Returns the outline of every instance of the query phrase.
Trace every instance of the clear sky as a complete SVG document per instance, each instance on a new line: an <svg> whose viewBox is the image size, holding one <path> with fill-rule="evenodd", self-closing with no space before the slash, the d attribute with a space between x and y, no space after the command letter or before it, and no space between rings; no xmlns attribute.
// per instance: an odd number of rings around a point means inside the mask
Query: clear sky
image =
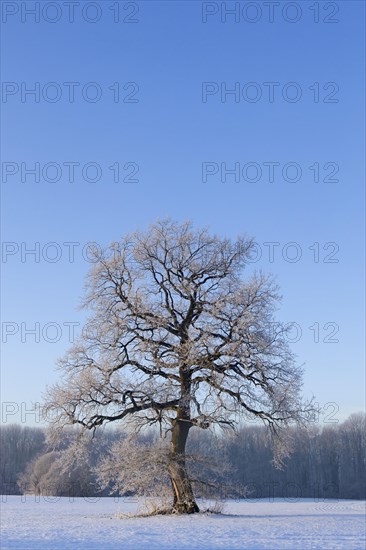
<svg viewBox="0 0 366 550"><path fill-rule="evenodd" d="M315 395L320 405L328 407L324 420L341 419L364 408L364 163L364 1L317 2L204 2L194 1L88 2L2 2L2 332L2 421L21 422L23 413L39 400L46 385L59 379L54 362L69 347L71 324L82 323L85 314L77 310L88 268L88 242L104 245L137 228L144 228L158 217L189 218L221 235L232 237L244 232L256 238L258 255L252 266L274 274L284 296L278 318L296 324L292 348L305 368L304 396ZM23 420L32 423L32 415L23 414Z"/></svg>

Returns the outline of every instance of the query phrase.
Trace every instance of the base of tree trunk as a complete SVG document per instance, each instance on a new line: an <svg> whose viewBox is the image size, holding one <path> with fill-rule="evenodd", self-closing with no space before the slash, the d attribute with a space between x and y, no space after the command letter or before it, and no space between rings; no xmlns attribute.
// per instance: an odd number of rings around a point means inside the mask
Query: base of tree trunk
<svg viewBox="0 0 366 550"><path fill-rule="evenodd" d="M179 503L177 502L173 504L172 513L179 514L188 514L199 513L200 511L198 505L194 502L183 502Z"/></svg>
<svg viewBox="0 0 366 550"><path fill-rule="evenodd" d="M160 515L167 515L188 514L199 513L200 510L196 503L190 503L189 505L183 504L179 506L175 505L167 507L157 507L150 511L146 512L137 513L135 517L148 517ZM127 518L132 517L128 514L121 516Z"/></svg>

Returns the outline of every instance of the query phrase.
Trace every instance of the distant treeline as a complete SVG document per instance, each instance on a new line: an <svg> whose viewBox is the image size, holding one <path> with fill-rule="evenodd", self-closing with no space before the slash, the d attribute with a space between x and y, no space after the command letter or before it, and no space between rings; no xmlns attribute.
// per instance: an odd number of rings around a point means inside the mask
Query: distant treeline
<svg viewBox="0 0 366 550"><path fill-rule="evenodd" d="M276 469L272 463L272 450L270 434L265 427L256 425L243 426L236 435L224 432L219 435L207 430L192 429L189 443L190 466L197 496L212 498L244 497L248 499L282 497L290 499L303 498L321 499L333 498L366 499L366 416L363 412L352 415L343 423L320 426L315 425L310 428L291 428L293 443L292 453L285 461L283 469ZM65 432L61 445L54 449L49 443L46 430L38 427L26 427L14 424L1 427L1 455L0 494L14 494L33 493L64 496L104 496L117 493L114 484L99 486L97 470L113 445L127 437L123 432L108 430L99 433L86 444L79 445L71 431ZM144 449L158 445L156 433L150 432L139 437ZM115 462L114 466L117 470L120 466Z"/></svg>

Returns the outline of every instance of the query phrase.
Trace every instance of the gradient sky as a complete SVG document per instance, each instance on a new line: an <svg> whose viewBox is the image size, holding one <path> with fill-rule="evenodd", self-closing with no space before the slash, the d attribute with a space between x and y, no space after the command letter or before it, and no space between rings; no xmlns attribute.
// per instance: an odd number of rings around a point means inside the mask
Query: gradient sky
<svg viewBox="0 0 366 550"><path fill-rule="evenodd" d="M2 2L2 269L2 422L33 422L33 415L20 415L40 399L46 385L59 379L54 363L70 345L67 323L82 323L86 314L77 310L89 264L85 259L85 244L92 241L104 245L137 228L144 228L158 217L188 218L220 235L231 237L243 232L255 238L262 257L251 266L275 274L284 298L277 317L297 324L302 334L291 346L304 368L304 396L315 395L319 405L328 407L324 421L342 420L352 412L364 409L364 161L364 1L312 2L278 3L271 23L266 2L256 2L258 11L241 1L238 17L220 12L221 2L119 2L121 22L113 22L115 1L97 2L100 19L93 24L85 20L99 14L80 0L72 24L63 2L41 14L39 23L27 12L36 2ZM221 182L220 164L247 166L248 179L255 179L253 170L259 165L263 176L257 181L237 180L230 174ZM286 181L281 174L286 163L296 163L301 169L300 181ZM63 172L57 182L46 181L56 176L51 165L43 178L41 168L55 162ZM81 172L86 163L97 163L102 173L100 180L92 183L93 167ZM21 168L41 164L40 182ZM203 82L211 82L214 93L202 101ZM202 164L206 162L219 173L202 178ZM121 170L120 182L114 182L111 167L119 162ZM66 82L76 82L74 102L70 102ZM66 163L76 162L74 182L70 182ZM121 181L137 164L136 182ZM268 162L276 162L274 181L268 181ZM20 252L40 246L40 259ZM39 85L40 98L20 93ZM117 81L120 88L120 99L133 98L136 102L114 101ZM239 85L240 97L219 95ZM76 243L74 261L70 262L67 242ZM40 341L26 331L39 323ZM275 82L273 102L268 99L268 82ZM98 102L87 101L98 88L103 95ZM269 246L262 243L276 243L273 258L269 258ZM249 101L256 90L263 94L257 102ZM319 163L319 181L314 181L315 164ZM286 179L296 179L291 164ZM288 100L301 90L301 98L296 102ZM49 101L60 88L60 101ZM204 21L201 14L218 10ZM59 261L51 262L55 252L61 255ZM333 167L339 167L338 173L331 178ZM289 260L301 253L298 262Z"/></svg>

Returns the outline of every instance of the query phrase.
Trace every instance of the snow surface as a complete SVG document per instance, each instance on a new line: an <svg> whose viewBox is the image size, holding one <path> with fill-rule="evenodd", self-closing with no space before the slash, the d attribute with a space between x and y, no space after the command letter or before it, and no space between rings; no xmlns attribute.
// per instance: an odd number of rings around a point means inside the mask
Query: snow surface
<svg viewBox="0 0 366 550"><path fill-rule="evenodd" d="M177 550L208 549L212 550L251 549L320 549L365 550L365 501L317 501L306 499L291 502L282 499L250 501L227 501L222 514L201 514L190 516L121 517L121 514L135 513L139 503L120 498L118 502L112 498L92 499L76 498L71 501L67 498L4 496L1 503L2 528L1 549L34 550L134 550Z"/></svg>

